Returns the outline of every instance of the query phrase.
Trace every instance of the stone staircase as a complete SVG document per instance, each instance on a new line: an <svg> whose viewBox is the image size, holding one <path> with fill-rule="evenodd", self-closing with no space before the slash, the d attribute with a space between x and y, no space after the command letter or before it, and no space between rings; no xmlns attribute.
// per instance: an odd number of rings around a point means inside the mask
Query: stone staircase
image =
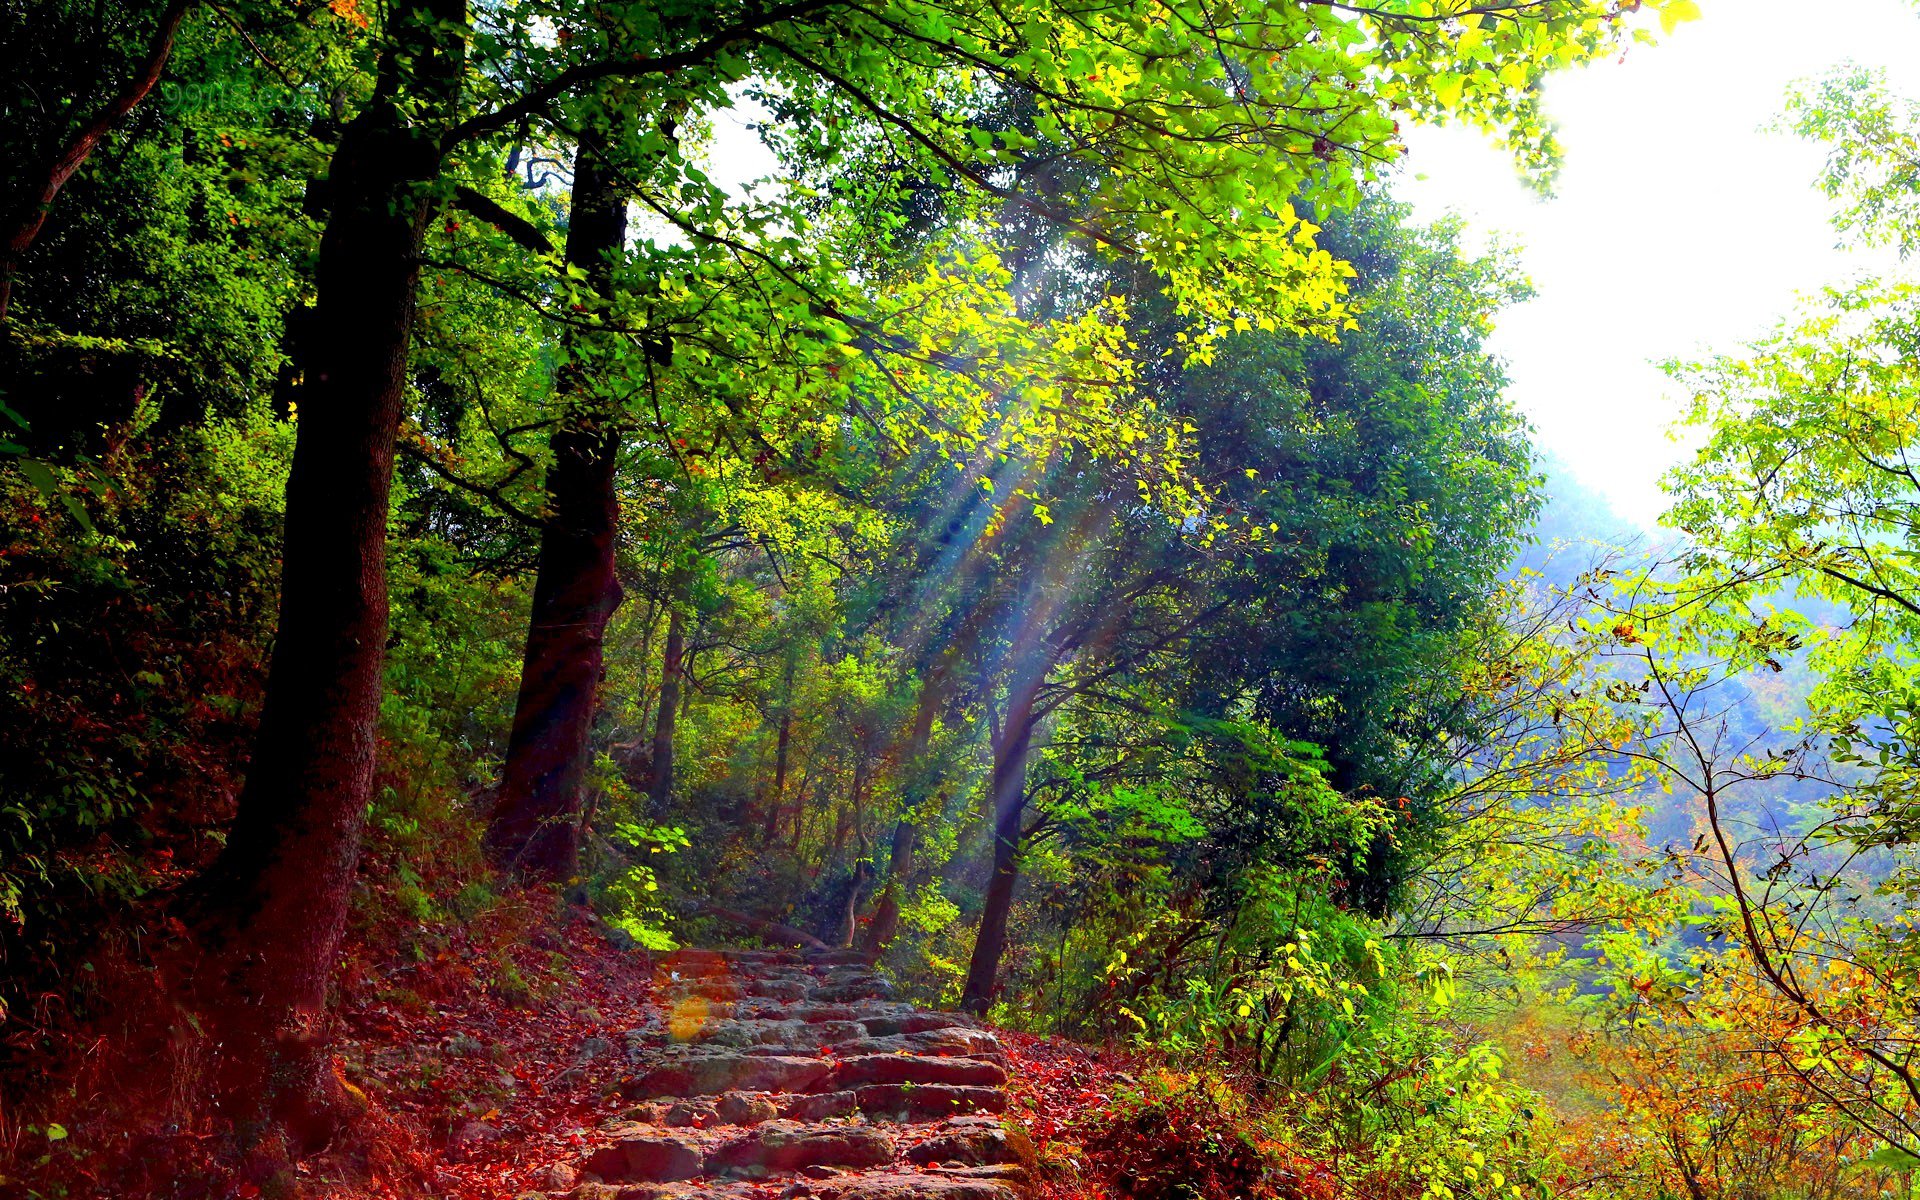
<svg viewBox="0 0 1920 1200"><path fill-rule="evenodd" d="M570 1200L735 1200L814 1197L825 1200L1018 1200L1025 1193L1032 1152L1024 1132L1004 1122L1006 1062L995 1037L964 1016L920 1010L891 998L892 988L860 953L686 950L664 957L656 974L657 1015L625 1036L633 1071L622 1087L630 1106L607 1131L613 1139L581 1160Z"/></svg>

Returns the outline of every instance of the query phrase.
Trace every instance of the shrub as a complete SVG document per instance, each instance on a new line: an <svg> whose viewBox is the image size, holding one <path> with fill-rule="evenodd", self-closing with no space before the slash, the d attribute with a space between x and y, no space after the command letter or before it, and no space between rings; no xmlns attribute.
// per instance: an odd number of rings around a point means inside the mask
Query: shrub
<svg viewBox="0 0 1920 1200"><path fill-rule="evenodd" d="M1320 1171L1263 1132L1263 1122L1241 1094L1220 1078L1202 1073L1155 1072L1136 1092L1118 1097L1110 1120L1093 1130L1083 1143L1091 1161L1099 1164L1111 1193L1137 1200L1321 1200L1330 1196Z"/></svg>

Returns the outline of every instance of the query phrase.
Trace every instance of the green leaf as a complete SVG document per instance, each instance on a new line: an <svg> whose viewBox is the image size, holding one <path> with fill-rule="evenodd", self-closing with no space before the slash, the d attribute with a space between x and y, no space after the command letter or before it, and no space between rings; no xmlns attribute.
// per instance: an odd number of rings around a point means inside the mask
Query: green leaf
<svg viewBox="0 0 1920 1200"><path fill-rule="evenodd" d="M65 495L60 497L63 505L69 514L89 535L96 532L89 513L76 497Z"/></svg>
<svg viewBox="0 0 1920 1200"><path fill-rule="evenodd" d="M1864 1164L1878 1168L1903 1172L1910 1172L1920 1167L1920 1157L1900 1147L1890 1145L1881 1147L1863 1160Z"/></svg>
<svg viewBox="0 0 1920 1200"><path fill-rule="evenodd" d="M22 459L18 466L28 482L49 499L55 498L59 491L58 479L47 465L37 460Z"/></svg>
<svg viewBox="0 0 1920 1200"><path fill-rule="evenodd" d="M50 1123L46 1129L46 1135L49 1141L58 1141L65 1140L69 1135L68 1131L63 1125L56 1123Z"/></svg>

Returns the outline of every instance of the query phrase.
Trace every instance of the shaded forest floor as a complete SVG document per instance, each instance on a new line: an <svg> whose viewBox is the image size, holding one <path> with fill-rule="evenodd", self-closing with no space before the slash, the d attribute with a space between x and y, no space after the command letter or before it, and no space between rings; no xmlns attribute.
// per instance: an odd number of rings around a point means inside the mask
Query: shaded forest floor
<svg viewBox="0 0 1920 1200"><path fill-rule="evenodd" d="M577 1178L564 1164L579 1162L609 1142L609 1102L633 1071L620 1046L621 1032L643 1026L661 1007L654 956L615 946L589 917L576 913L514 953L514 973L527 990L499 986L499 962L480 945L450 950L440 962L419 964L411 988L367 988L346 1007L340 1059L344 1076L366 1091L382 1115L372 1143L352 1147L358 1171L343 1162L311 1164L317 1193L336 1197L416 1197L421 1189L460 1200L491 1200L567 1190ZM1010 1123L1025 1127L1037 1150L1036 1192L1050 1200L1104 1200L1103 1164L1088 1161L1079 1137L1113 1117L1116 1092L1133 1082L1138 1061L1126 1054L997 1030L1007 1061ZM789 1181L763 1184L772 1197ZM338 1183L319 1177L340 1170Z"/></svg>
<svg viewBox="0 0 1920 1200"><path fill-rule="evenodd" d="M626 1052L628 1031L661 1027L675 977L656 955L618 945L596 918L576 908L556 918L546 904L510 900L468 925L419 926L420 940L394 939L387 924L375 952L362 940L350 945L344 970L335 1061L341 1077L369 1101L368 1114L339 1145L288 1170L217 1159L218 1138L188 1133L146 1138L130 1156L105 1153L107 1118L80 1124L37 1163L18 1163L12 1180L48 1197L107 1195L285 1200L486 1200L599 1195L578 1168L617 1140L636 1064ZM1031 1140L1022 1189L1042 1200L1162 1200L1169 1194L1319 1200L1337 1193L1330 1173L1304 1160L1242 1155L1227 1152L1249 1137L1242 1121L1209 1104L1141 1102L1167 1070L1150 1055L994 1029L1006 1075L1004 1124ZM728 1196L798 1196L791 1176L727 1184ZM691 1129L651 1129L652 1134L709 1137L699 1119ZM903 1130L902 1151L924 1134Z"/></svg>
<svg viewBox="0 0 1920 1200"><path fill-rule="evenodd" d="M189 1135L147 1140L132 1169L101 1149L105 1120L79 1124L39 1162L17 1163L13 1180L44 1196L127 1195L390 1200L498 1200L574 1193L579 1181L577 1166L613 1140L611 1115L626 1107L620 1091L633 1075L623 1036L658 1020L669 998L660 994L658 956L617 945L595 918L576 908L553 920L543 906L507 904L469 928L439 929L415 942L382 939L377 954L362 943L350 947L343 975L335 1060L341 1077L370 1102L368 1115L344 1142L286 1173L215 1159L216 1139ZM1031 1189L1046 1200L1104 1200L1111 1192L1103 1181L1123 1167L1091 1159L1081 1141L1087 1131L1112 1122L1117 1092L1133 1083L1139 1062L1130 1055L997 1030L1006 1060L1009 1125L1026 1129L1037 1153ZM782 1179L760 1185L770 1199L792 1182Z"/></svg>

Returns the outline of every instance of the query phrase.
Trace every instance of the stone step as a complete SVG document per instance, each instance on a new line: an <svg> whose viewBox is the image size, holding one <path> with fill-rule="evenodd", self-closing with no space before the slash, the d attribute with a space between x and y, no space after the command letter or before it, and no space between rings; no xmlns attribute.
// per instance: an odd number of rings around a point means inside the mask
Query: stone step
<svg viewBox="0 0 1920 1200"><path fill-rule="evenodd" d="M808 1092L827 1078L834 1066L833 1061L817 1057L757 1055L703 1055L683 1057L657 1066L628 1079L621 1090L630 1099L707 1096L733 1091Z"/></svg>
<svg viewBox="0 0 1920 1200"><path fill-rule="evenodd" d="M978 1087L998 1087L1006 1083L1006 1073L999 1065L983 1059L902 1054L876 1054L838 1060L824 1081L816 1086L818 1090L845 1090L871 1084L929 1084Z"/></svg>
<svg viewBox="0 0 1920 1200"><path fill-rule="evenodd" d="M706 1158L706 1173L757 1177L794 1172L806 1167L876 1167L894 1161L895 1141L882 1131L859 1125L830 1126L779 1120L757 1125L751 1131L716 1148Z"/></svg>
<svg viewBox="0 0 1920 1200"><path fill-rule="evenodd" d="M896 1167L844 1172L822 1167L817 1175L768 1182L743 1178L665 1183L620 1183L586 1180L555 1198L567 1200L766 1200L772 1196L787 1200L1016 1200L1023 1195L1029 1177L1019 1167L980 1167L903 1169Z"/></svg>
<svg viewBox="0 0 1920 1200"><path fill-rule="evenodd" d="M998 1039L984 1031L967 1027L955 1026L911 1033L879 1037L857 1036L849 1040L828 1043L833 1052L844 1057L866 1054L893 1054L981 1056L998 1055L1001 1051Z"/></svg>
<svg viewBox="0 0 1920 1200"><path fill-rule="evenodd" d="M608 1142L577 1162L579 1186L551 1200L1019 1200L1026 1193L1033 1152L1024 1134L1003 1122L1007 1060L996 1037L967 1016L922 1011L892 999L893 989L866 954L682 950L661 958L654 978L659 1013L626 1034L627 1056L636 1068L621 1090L634 1103L604 1132Z"/></svg>
<svg viewBox="0 0 1920 1200"><path fill-rule="evenodd" d="M862 1115L873 1119L903 1123L936 1121L959 1114L1004 1112L1006 1105L1005 1093L998 1087L898 1083L894 1084L871 1084L856 1088L775 1098L782 1116L804 1120L821 1120Z"/></svg>
<svg viewBox="0 0 1920 1200"><path fill-rule="evenodd" d="M1019 1167L969 1167L950 1170L878 1171L828 1179L797 1182L778 1193L785 1200L943 1200L1017 1200L1028 1177Z"/></svg>

